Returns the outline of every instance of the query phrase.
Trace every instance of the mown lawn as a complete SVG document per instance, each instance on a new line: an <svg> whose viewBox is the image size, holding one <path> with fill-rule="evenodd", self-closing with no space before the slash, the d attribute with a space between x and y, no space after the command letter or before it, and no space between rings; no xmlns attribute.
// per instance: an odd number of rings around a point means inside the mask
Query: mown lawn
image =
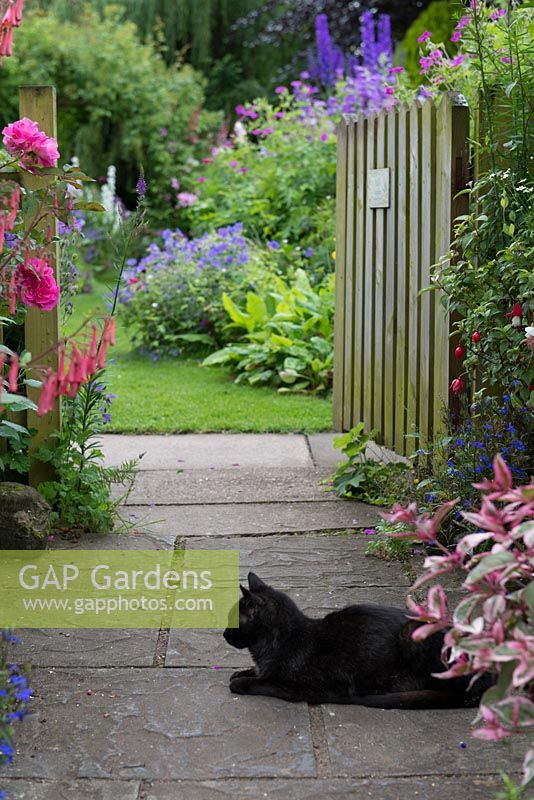
<svg viewBox="0 0 534 800"><path fill-rule="evenodd" d="M291 432L318 432L332 429L332 408L330 399L300 395L279 395L274 390L233 384L226 371L221 368L202 368L195 360L163 359L155 362L132 351L127 332L118 321L117 346L111 350L108 360L109 391L117 395L112 407L112 420L107 428L109 432L134 433L162 433L204 431ZM106 306L101 297L106 291L104 284L95 284L95 293L80 295L75 299L75 312L66 325L66 333L72 332L97 309L104 310Z"/></svg>

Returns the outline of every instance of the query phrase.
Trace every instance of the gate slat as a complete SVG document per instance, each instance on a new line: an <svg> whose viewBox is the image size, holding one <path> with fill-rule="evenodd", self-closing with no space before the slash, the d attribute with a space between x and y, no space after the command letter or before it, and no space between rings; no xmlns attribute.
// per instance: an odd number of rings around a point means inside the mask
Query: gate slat
<svg viewBox="0 0 534 800"><path fill-rule="evenodd" d="M364 118L360 118L356 127L356 159L358 166L358 172L356 184L356 220L355 263L356 267L355 284L355 338L354 391L354 406L351 424L351 428L364 419L364 363L363 358L364 326L366 303L365 262L366 256L365 221L366 194L367 122Z"/></svg>
<svg viewBox="0 0 534 800"><path fill-rule="evenodd" d="M421 261L420 266L420 290L424 291L419 300L420 308L420 361L418 391L419 405L419 413L418 428L421 435L419 446L425 447L432 435L433 421L433 395L434 335L433 319L434 301L433 293L425 290L431 286L430 268L434 261L434 241L435 163L434 159L435 123L435 106L429 99L422 104L421 119L421 223L419 232Z"/></svg>
<svg viewBox="0 0 534 800"><path fill-rule="evenodd" d="M407 455L411 454L415 448L415 442L413 435L419 429L419 403L418 390L421 350L420 329L420 298L417 296L420 288L420 261L421 193L420 147L421 143L421 111L420 104L416 102L409 110L409 130L410 142L409 149L410 165L409 188L409 223L408 227L409 243L409 324L408 341L410 345L407 402L407 431L408 437L405 448Z"/></svg>
<svg viewBox="0 0 534 800"><path fill-rule="evenodd" d="M342 120L339 124L337 130L337 177L336 200L336 270L335 293L334 361L333 409L334 417L334 429L340 432L343 428L343 403L345 379L344 364L345 284L346 264L345 248L346 244L347 182L347 151L348 129L346 120Z"/></svg>
<svg viewBox="0 0 534 800"><path fill-rule="evenodd" d="M387 163L390 169L390 190L389 207L386 218L386 246L384 266L385 313L384 324L384 363L383 367L384 377L384 443L394 447L396 440L395 417L396 389L396 358L395 347L397 316L398 307L396 294L398 274L397 253L396 209L397 205L397 169L398 114L396 109L387 115Z"/></svg>
<svg viewBox="0 0 534 800"><path fill-rule="evenodd" d="M347 174L346 233L345 266L345 294L344 345L344 377L343 408L343 428L350 428L353 405L354 346L355 342L354 327L354 231L355 181L355 122L351 120L348 127L347 156Z"/></svg>
<svg viewBox="0 0 534 800"><path fill-rule="evenodd" d="M404 454L406 445L405 437L407 412L408 363L410 352L408 332L409 332L409 290L407 265L409 240L408 235L408 207L407 200L409 169L409 134L408 130L409 114L408 104L404 104L399 108L398 117L398 169L396 187L398 200L396 226L397 238L397 337L395 345L396 357L395 436L395 448L398 453Z"/></svg>
<svg viewBox="0 0 534 800"><path fill-rule="evenodd" d="M384 398L383 394L384 380L384 327L385 315L384 311L385 297L384 272L385 246L385 221L386 209L378 208L374 210L375 218L375 253L374 276L374 332L373 336L374 348L373 380L374 388L373 419L373 427L378 429L382 442L384 438ZM376 157L375 166L377 169L386 167L386 112L382 111L377 117L376 130Z"/></svg>
<svg viewBox="0 0 534 800"><path fill-rule="evenodd" d="M370 209L366 192L365 216L365 288L364 335L361 344L363 352L363 377L364 421L369 429L374 427L374 385L373 381L374 369L374 346L373 335L374 331L375 263L374 211ZM369 117L367 121L366 142L367 149L366 156L366 168L367 174L375 167L376 121L374 117Z"/></svg>

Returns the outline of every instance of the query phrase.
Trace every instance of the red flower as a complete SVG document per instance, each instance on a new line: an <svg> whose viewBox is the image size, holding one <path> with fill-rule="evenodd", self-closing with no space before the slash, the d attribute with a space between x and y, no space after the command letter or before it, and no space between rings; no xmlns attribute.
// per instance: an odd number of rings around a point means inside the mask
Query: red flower
<svg viewBox="0 0 534 800"><path fill-rule="evenodd" d="M460 377L453 380L450 387L452 392L455 394L460 394L465 388L465 384L462 378Z"/></svg>
<svg viewBox="0 0 534 800"><path fill-rule="evenodd" d="M481 338L481 334L477 331L475 331L472 336L472 342L476 344L476 343L480 342Z"/></svg>
<svg viewBox="0 0 534 800"><path fill-rule="evenodd" d="M506 317L509 318L516 316L521 316L522 314L522 308L521 304L518 302L516 303L515 303L511 311L505 314Z"/></svg>
<svg viewBox="0 0 534 800"><path fill-rule="evenodd" d="M463 359L465 355L465 348L461 345L460 345L455 349L454 354L457 359Z"/></svg>
<svg viewBox="0 0 534 800"><path fill-rule="evenodd" d="M514 304L514 305L511 311L505 314L505 318L511 318L512 326L517 327L521 327L522 308L521 304L518 302Z"/></svg>

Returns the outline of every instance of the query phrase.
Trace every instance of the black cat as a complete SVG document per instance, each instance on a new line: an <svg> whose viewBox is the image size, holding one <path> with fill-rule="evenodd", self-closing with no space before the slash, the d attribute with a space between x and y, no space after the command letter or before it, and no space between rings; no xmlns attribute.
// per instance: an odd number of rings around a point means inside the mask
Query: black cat
<svg viewBox="0 0 534 800"><path fill-rule="evenodd" d="M312 619L303 614L287 595L268 586L253 573L248 573L249 588L241 587L242 595L239 605L239 628L227 628L223 636L229 644L239 649L248 648L257 667L234 673L229 681L232 693L272 696L295 702L354 704L380 708L400 708L409 709L469 707L478 705L482 694L492 683L489 676L480 679L469 689L469 677L441 680L431 675L446 670L441 658L444 633L436 633L419 643L413 641L411 634L418 623L409 620L405 612L397 608L375 605L355 605L330 613L322 619Z"/></svg>

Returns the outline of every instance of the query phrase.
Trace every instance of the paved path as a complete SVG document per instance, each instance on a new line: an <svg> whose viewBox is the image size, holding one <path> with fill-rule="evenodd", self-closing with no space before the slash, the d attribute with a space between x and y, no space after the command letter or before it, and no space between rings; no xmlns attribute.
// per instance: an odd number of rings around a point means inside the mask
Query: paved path
<svg viewBox="0 0 534 800"><path fill-rule="evenodd" d="M246 655L227 647L219 631L27 631L21 650L34 665L32 683L36 693L31 712L18 732L16 760L1 783L15 800L248 800L271 798L278 800L412 800L461 800L489 800L499 784L499 770L518 771L523 743L491 745L469 738L470 711L402 712L343 706L311 706L267 698L232 696L227 687L230 671L249 663ZM168 549L174 547L240 549L242 576L251 568L279 588L288 591L305 611L317 615L356 601L402 604L410 582L400 566L364 557L366 540L360 529L375 522L378 510L355 503L339 501L323 493L318 484L336 462L330 436L218 435L161 437L106 437L105 447L108 464L147 451L126 513L141 530L124 536L86 537L78 544L59 542L58 547Z"/></svg>

